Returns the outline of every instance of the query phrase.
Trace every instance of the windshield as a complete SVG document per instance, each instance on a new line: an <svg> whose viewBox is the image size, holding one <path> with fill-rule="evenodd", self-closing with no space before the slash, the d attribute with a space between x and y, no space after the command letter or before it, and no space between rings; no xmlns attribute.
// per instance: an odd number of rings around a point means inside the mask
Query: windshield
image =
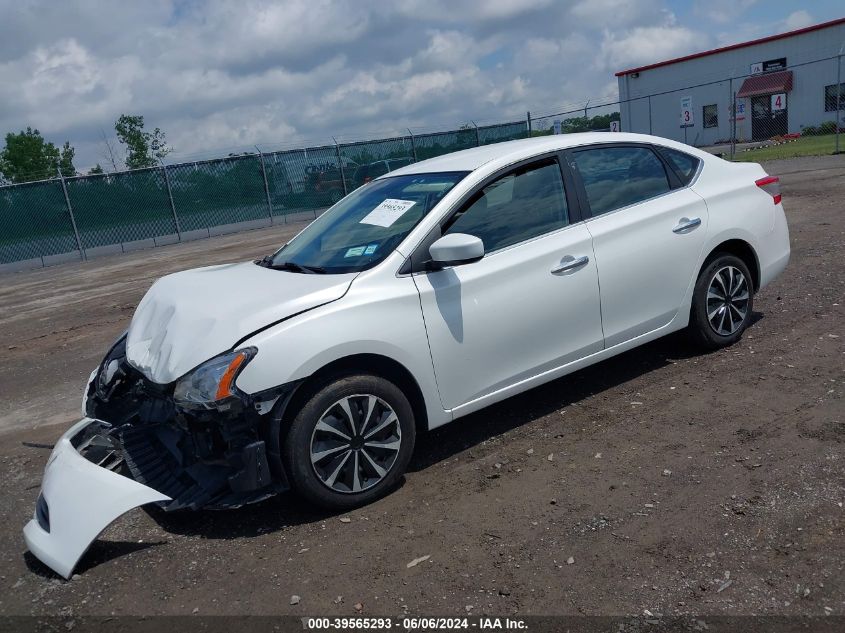
<svg viewBox="0 0 845 633"><path fill-rule="evenodd" d="M373 266L388 256L417 224L467 172L447 172L389 177L374 181L357 189L321 216L270 258L261 261L263 265L297 272L326 273L344 273L361 271Z"/></svg>

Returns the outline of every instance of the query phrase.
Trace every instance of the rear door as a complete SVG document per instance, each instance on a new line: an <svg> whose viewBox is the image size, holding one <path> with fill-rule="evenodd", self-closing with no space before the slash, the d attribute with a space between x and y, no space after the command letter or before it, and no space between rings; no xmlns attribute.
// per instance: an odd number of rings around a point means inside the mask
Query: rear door
<svg viewBox="0 0 845 633"><path fill-rule="evenodd" d="M697 274L696 267L705 241L708 216L705 202L686 185L693 174L684 175L650 146L633 144L609 144L591 146L566 153L574 173L583 205L590 210L586 225L592 235L601 291L602 320L606 347L611 347L666 325L675 317L688 287Z"/></svg>
<svg viewBox="0 0 845 633"><path fill-rule="evenodd" d="M480 188L443 227L443 233L464 233L480 237L485 245L485 257L479 261L434 272L418 272L414 277L418 288L438 386L444 407L451 410L602 349L602 337L598 279L589 234L583 222L571 214L556 156L510 169Z"/></svg>

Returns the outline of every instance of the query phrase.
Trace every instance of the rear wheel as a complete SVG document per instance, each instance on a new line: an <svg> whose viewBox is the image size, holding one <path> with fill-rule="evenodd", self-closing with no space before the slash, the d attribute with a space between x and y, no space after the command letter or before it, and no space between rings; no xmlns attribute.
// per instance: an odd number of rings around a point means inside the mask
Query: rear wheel
<svg viewBox="0 0 845 633"><path fill-rule="evenodd" d="M753 307L753 282L749 269L743 261L734 255L723 253L718 253L712 256L699 275L694 291L689 329L694 339L703 346L709 349L716 349L731 345L739 340L750 321Z"/></svg>
<svg viewBox="0 0 845 633"><path fill-rule="evenodd" d="M332 509L343 510L366 504L382 496L394 488L404 473L412 453L415 439L415 421L409 401L396 385L378 376L362 374L337 378L316 391L300 409L293 421L286 439L283 454L295 490L308 501Z"/></svg>

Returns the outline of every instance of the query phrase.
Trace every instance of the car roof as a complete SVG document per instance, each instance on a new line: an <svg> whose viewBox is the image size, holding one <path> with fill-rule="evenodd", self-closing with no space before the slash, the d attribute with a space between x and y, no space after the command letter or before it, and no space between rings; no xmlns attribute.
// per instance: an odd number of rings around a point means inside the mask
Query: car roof
<svg viewBox="0 0 845 633"><path fill-rule="evenodd" d="M389 172L388 176L408 175L422 173L473 171L492 161L504 165L526 159L544 153L587 144L621 142L655 143L675 148L700 157L702 153L694 148L666 139L649 135L628 133L591 132L547 136L496 143L454 152L437 157L417 162L405 167Z"/></svg>

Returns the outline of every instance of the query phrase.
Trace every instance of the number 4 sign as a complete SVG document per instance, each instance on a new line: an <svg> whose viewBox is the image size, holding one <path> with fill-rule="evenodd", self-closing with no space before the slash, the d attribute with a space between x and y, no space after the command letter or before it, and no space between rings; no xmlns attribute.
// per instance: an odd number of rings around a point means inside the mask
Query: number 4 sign
<svg viewBox="0 0 845 633"><path fill-rule="evenodd" d="M771 109L773 112L783 110L786 108L786 93L779 93L771 95Z"/></svg>

